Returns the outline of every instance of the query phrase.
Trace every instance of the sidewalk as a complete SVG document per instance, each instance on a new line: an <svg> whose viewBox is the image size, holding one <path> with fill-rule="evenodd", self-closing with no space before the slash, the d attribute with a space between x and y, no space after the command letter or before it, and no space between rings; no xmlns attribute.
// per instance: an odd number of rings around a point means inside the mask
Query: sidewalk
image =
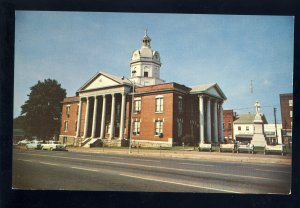
<svg viewBox="0 0 300 208"><path fill-rule="evenodd" d="M199 152L195 150L156 150L142 149L132 148L130 155L135 156L171 158L196 159L203 160L215 161L238 162L246 163L269 164L278 164L291 165L291 155L284 155L286 156L279 155L275 155L253 154L246 153L216 152ZM95 148L73 147L68 147L67 150L71 152L82 152L89 153L108 154L112 154L129 155L128 149L100 148Z"/></svg>

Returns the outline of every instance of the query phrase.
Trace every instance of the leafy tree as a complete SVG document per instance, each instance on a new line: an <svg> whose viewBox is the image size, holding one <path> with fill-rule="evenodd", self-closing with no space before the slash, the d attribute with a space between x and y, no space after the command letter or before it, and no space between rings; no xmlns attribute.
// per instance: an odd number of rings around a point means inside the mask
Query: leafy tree
<svg viewBox="0 0 300 208"><path fill-rule="evenodd" d="M32 136L37 136L38 138L46 140L54 136L59 134L61 115L61 110L62 106L61 102L66 96L66 90L62 88L60 84L55 80L49 79L45 79L44 82L38 81L38 83L30 88L32 93L28 94L29 98L21 108L22 109L21 114L24 118L24 129L26 133Z"/></svg>
<svg viewBox="0 0 300 208"><path fill-rule="evenodd" d="M15 118L14 117L13 124L13 128L16 129L24 129L25 127L25 116L19 116Z"/></svg>

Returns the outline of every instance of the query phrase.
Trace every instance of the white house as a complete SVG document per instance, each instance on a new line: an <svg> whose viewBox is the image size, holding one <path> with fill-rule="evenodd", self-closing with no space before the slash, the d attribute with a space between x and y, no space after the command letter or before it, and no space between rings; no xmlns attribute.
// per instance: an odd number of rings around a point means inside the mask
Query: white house
<svg viewBox="0 0 300 208"><path fill-rule="evenodd" d="M237 141L244 142L246 141L249 142L251 141L254 134L255 130L254 126L255 114L241 114L237 116L237 121L236 119L233 123L234 133L235 137L233 138ZM263 127L263 133L265 137L267 144L276 144L274 143L282 144L282 135L281 137L282 124L277 124L275 129L275 124L268 124L266 119L264 115L262 113ZM276 129L277 127L277 143L276 140Z"/></svg>

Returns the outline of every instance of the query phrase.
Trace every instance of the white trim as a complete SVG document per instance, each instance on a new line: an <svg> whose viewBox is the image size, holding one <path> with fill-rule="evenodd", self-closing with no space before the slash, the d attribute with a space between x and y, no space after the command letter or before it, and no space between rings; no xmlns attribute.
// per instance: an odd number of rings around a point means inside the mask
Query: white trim
<svg viewBox="0 0 300 208"><path fill-rule="evenodd" d="M158 95L154 98L163 98L165 96L161 95Z"/></svg>

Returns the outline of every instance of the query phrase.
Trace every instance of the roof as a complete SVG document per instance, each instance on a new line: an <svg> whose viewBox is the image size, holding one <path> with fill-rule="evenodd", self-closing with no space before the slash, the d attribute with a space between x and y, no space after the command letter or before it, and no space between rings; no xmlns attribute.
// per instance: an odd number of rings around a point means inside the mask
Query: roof
<svg viewBox="0 0 300 208"><path fill-rule="evenodd" d="M126 79L123 80L122 77L120 77L113 75L110 74L102 71L98 72L82 86L76 91L78 92L85 89L87 86L100 76L102 75L116 82L121 85L125 84L127 85L131 85L130 81L129 81Z"/></svg>
<svg viewBox="0 0 300 208"><path fill-rule="evenodd" d="M236 121L235 119L234 124L252 124L254 123L255 115L256 114L240 114L239 116L238 114ZM261 114L262 118L264 124L267 124L267 121L264 115L265 114Z"/></svg>
<svg viewBox="0 0 300 208"><path fill-rule="evenodd" d="M255 114L242 114L238 115L237 121L236 119L234 122L236 124L251 124L255 122L253 122L255 118Z"/></svg>
<svg viewBox="0 0 300 208"><path fill-rule="evenodd" d="M210 84L206 84L202 85L192 86L191 89L192 89L190 93L192 94L196 94L201 93L207 94L215 96L215 95L211 93L211 89L214 88L221 97L222 99L226 100L227 98L221 89L218 85L217 83L212 83Z"/></svg>
<svg viewBox="0 0 300 208"><path fill-rule="evenodd" d="M190 87L192 88L191 92L196 91L205 91L214 86L215 85L217 84L215 83L210 83L212 84L199 85Z"/></svg>

